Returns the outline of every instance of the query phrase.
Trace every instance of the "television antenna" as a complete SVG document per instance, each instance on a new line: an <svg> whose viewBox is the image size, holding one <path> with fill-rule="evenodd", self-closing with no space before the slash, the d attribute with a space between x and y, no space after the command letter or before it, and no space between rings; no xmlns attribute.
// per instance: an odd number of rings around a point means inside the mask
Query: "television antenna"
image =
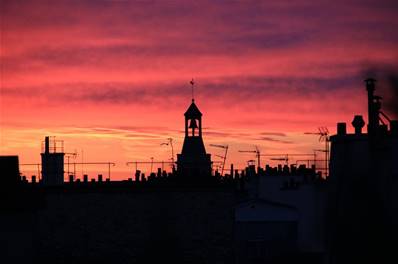
<svg viewBox="0 0 398 264"><path fill-rule="evenodd" d="M210 144L210 146L220 148L225 150L224 155L216 155L218 154L214 155L223 159L221 171L221 175L223 176L223 174L225 166L228 150L228 145L212 144Z"/></svg>
<svg viewBox="0 0 398 264"><path fill-rule="evenodd" d="M325 174L326 178L328 175L328 171L329 155L330 150L329 149L329 144L330 140L328 128L326 127L319 127L318 130L318 132L306 132L303 134L312 135L319 135L319 137L318 141L321 142L325 142L325 149L321 151L325 153ZM319 151L318 149L317 151Z"/></svg>

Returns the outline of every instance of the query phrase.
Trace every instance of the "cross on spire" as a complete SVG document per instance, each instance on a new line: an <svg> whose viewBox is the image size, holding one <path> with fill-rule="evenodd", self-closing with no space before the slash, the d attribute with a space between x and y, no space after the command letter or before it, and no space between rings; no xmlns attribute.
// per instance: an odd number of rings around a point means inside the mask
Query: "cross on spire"
<svg viewBox="0 0 398 264"><path fill-rule="evenodd" d="M192 92L192 102L194 102L194 83L195 85L193 77L191 81L190 81Z"/></svg>

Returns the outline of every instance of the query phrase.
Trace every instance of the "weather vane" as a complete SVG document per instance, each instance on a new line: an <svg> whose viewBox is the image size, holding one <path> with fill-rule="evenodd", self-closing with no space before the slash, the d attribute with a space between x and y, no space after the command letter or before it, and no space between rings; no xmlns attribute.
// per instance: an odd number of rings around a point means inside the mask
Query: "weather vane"
<svg viewBox="0 0 398 264"><path fill-rule="evenodd" d="M190 81L192 92L192 102L194 102L194 83L195 85L193 77L191 81Z"/></svg>

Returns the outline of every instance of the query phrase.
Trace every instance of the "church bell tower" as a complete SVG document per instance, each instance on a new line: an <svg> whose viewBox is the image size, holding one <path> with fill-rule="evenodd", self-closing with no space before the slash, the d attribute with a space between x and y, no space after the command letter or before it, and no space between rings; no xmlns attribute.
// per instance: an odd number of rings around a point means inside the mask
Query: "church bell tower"
<svg viewBox="0 0 398 264"><path fill-rule="evenodd" d="M202 114L196 105L194 100L192 97L192 103L184 114L185 118L185 136L183 146L181 153L177 155L177 171L179 176L186 178L197 179L202 179L211 176L211 155L206 153L205 147L203 142L202 133ZM193 82L190 83L193 85Z"/></svg>

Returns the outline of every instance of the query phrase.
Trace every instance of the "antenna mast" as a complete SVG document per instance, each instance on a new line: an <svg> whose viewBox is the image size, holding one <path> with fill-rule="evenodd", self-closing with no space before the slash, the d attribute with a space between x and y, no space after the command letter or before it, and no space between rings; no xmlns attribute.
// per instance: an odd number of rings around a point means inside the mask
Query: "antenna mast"
<svg viewBox="0 0 398 264"><path fill-rule="evenodd" d="M169 145L171 148L171 159L170 159L172 163L172 167L174 170L174 155L173 140L172 138L167 138L168 142L166 143L162 143L159 145Z"/></svg>
<svg viewBox="0 0 398 264"><path fill-rule="evenodd" d="M192 102L194 102L194 83L195 85L193 77L191 81L190 80L192 95Z"/></svg>
<svg viewBox="0 0 398 264"><path fill-rule="evenodd" d="M330 153L329 146L330 139L329 134L329 132L327 128L328 127L319 127L318 130L320 132L305 132L304 134L320 135L319 136L319 142L325 141L325 149L323 150L314 150L316 151L320 151L325 153L325 161L324 159L325 165L324 164L325 168L324 169L325 173L325 177L328 177L329 169L329 151Z"/></svg>
<svg viewBox="0 0 398 264"><path fill-rule="evenodd" d="M255 145L255 150L239 150L239 152L246 153L255 153L257 160L257 169L259 172L259 168L261 168L260 165L260 156L261 156L259 148L256 146Z"/></svg>
<svg viewBox="0 0 398 264"><path fill-rule="evenodd" d="M225 166L228 150L228 145L211 144L210 145L210 146L224 149L225 151L224 155L215 155L223 159L222 163L222 167L221 174L223 177L223 174Z"/></svg>

